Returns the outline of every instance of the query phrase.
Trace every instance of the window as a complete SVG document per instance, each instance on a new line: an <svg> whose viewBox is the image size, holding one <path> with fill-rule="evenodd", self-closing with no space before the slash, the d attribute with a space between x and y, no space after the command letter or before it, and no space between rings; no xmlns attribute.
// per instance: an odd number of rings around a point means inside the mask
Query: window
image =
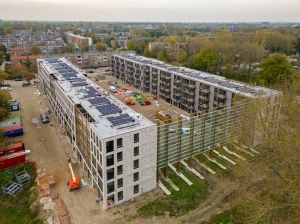
<svg viewBox="0 0 300 224"><path fill-rule="evenodd" d="M110 168L112 169L108 169L107 172L107 180L110 180L114 178L114 168Z"/></svg>
<svg viewBox="0 0 300 224"><path fill-rule="evenodd" d="M122 152L118 152L117 155L117 162L119 162L123 160L123 156Z"/></svg>
<svg viewBox="0 0 300 224"><path fill-rule="evenodd" d="M117 180L117 187L119 188L123 187L123 178L121 178Z"/></svg>
<svg viewBox="0 0 300 224"><path fill-rule="evenodd" d="M139 185L135 185L133 189L135 195L136 194L139 192Z"/></svg>
<svg viewBox="0 0 300 224"><path fill-rule="evenodd" d="M98 173L102 179L102 176L103 178L102 169L98 164Z"/></svg>
<svg viewBox="0 0 300 224"><path fill-rule="evenodd" d="M118 139L117 140L117 148L119 148L123 147L123 140L124 139L120 138Z"/></svg>
<svg viewBox="0 0 300 224"><path fill-rule="evenodd" d="M135 172L137 173L134 173L133 177L134 181L138 181L139 179L139 172Z"/></svg>
<svg viewBox="0 0 300 224"><path fill-rule="evenodd" d="M138 156L139 154L139 147L137 146L135 147L134 148L134 156Z"/></svg>
<svg viewBox="0 0 300 224"><path fill-rule="evenodd" d="M123 166L121 165L117 167L117 174L120 175L123 173Z"/></svg>
<svg viewBox="0 0 300 224"><path fill-rule="evenodd" d="M114 142L113 141L110 141L106 142L106 152L109 153L113 151L114 149Z"/></svg>
<svg viewBox="0 0 300 224"><path fill-rule="evenodd" d="M134 134L134 143L138 143L139 141L139 133L135 133L137 134Z"/></svg>
<svg viewBox="0 0 300 224"><path fill-rule="evenodd" d="M134 160L134 169L140 168L139 167L139 160Z"/></svg>
<svg viewBox="0 0 300 224"><path fill-rule="evenodd" d="M106 165L109 166L114 165L114 155L110 155L105 158L107 158L106 161Z"/></svg>
<svg viewBox="0 0 300 224"><path fill-rule="evenodd" d="M111 182L107 184L107 193L112 193L114 190L114 182Z"/></svg>
<svg viewBox="0 0 300 224"><path fill-rule="evenodd" d="M118 192L118 201L122 200L123 198L123 191L119 191L121 192Z"/></svg>

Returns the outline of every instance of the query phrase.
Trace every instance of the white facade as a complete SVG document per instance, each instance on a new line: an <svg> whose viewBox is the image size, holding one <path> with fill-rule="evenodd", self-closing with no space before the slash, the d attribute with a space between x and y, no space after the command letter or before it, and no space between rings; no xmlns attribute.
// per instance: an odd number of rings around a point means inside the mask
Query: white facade
<svg viewBox="0 0 300 224"><path fill-rule="evenodd" d="M141 115L132 110L85 77L80 70L63 58L55 58L53 59L42 59L38 60L38 77L42 88L49 101L52 110L57 117L60 124L64 130L82 162L84 168L90 175L90 180L93 186L97 188L102 201L102 208L105 209L122 203L136 197L141 194L150 191L156 187L157 140L156 125ZM88 150L81 145L83 141L88 144ZM78 108L84 112L78 116ZM86 128L81 122L87 123ZM126 117L121 119L122 115Z"/></svg>

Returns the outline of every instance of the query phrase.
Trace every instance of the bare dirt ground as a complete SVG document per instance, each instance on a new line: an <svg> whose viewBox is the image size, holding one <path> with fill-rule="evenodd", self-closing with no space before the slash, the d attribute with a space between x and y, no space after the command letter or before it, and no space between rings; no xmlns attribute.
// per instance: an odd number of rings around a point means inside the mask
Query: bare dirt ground
<svg viewBox="0 0 300 224"><path fill-rule="evenodd" d="M22 82L11 81L10 83L13 89L12 93L13 97L19 100L21 104L21 112L23 125L25 133L23 139L26 147L31 149L31 154L27 157L37 163L37 169L46 168L47 172L54 174L57 183L55 187L51 189L53 194L59 193L66 206L72 224L92 224L96 223L115 224L137 224L141 223L145 224L156 223L172 224L191 223L201 223L207 220L213 215L227 208L227 203L224 203L224 198L240 186L240 183L231 180L233 178L222 180L215 176L207 177L211 187L210 195L207 200L196 209L188 214L177 218L167 217L154 217L146 219L140 218L132 218L131 216L135 214L136 209L147 202L163 195L162 191L159 189L139 197L133 201L125 203L107 211L102 211L99 205L95 202L97 195L95 191L89 187L83 188L75 192L69 192L67 188L66 183L70 175L67 163L67 158L65 153L71 153L71 146L66 137L62 134L60 129L53 116L50 117L51 124L43 124L40 122L39 113L48 110L47 99L42 95L38 95L36 88L32 87L22 87ZM74 170L77 175L82 173L78 165ZM137 105L146 111L151 107L143 107ZM168 110L168 106L164 109Z"/></svg>
<svg viewBox="0 0 300 224"><path fill-rule="evenodd" d="M126 96L125 92L120 93L120 94L111 92L109 83L112 82L116 82L116 80L119 87L123 88L127 88L128 90L129 91L142 93L143 96L152 103L151 105L143 106L142 106L137 102L135 102L135 105L130 106L132 109L143 115L147 118L154 122L156 121L153 117L157 112L162 111L169 113L175 121L177 119L178 115L182 114L186 116L186 115L190 115L188 113L162 100L158 99L153 99L153 96L149 93L143 93L141 91L131 86L126 85L125 83L111 76L106 76L106 80L93 81L97 84L110 93L118 99L123 102L127 99L130 98L134 98Z"/></svg>

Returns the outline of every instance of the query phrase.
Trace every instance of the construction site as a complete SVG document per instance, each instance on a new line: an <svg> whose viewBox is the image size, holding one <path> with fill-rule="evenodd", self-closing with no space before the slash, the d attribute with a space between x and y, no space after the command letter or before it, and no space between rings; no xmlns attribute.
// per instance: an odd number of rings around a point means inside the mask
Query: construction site
<svg viewBox="0 0 300 224"><path fill-rule="evenodd" d="M154 199L184 197L187 191L208 192L213 188L217 189L205 197L215 197L218 191L218 177L247 160L259 155L256 146L263 142L266 136L277 131L280 107L280 93L273 90L247 86L229 87L228 81L220 80L228 87L222 87L220 83L212 85L188 82L186 87L182 84L183 99L187 89L191 89L193 97L199 97L193 110L161 96L160 91L165 91L173 81L176 90L173 74L163 73L160 79L160 71L156 71L161 88L156 95L153 90L144 92L137 86L120 79L116 75L116 57L112 56L112 74L100 79L96 77L90 78L81 70L63 58L40 59L38 64L39 72L35 85L27 88L22 87L16 83L12 83L14 90L13 94L23 106L20 112L25 133L23 140L31 152L20 164L30 161L36 161L38 170L36 181L40 192L41 203L47 211L52 210L50 218L58 223L94 223L101 219L109 223L127 223L123 216L140 211L143 215L143 206ZM37 116L45 111L50 122L42 125ZM201 98L208 100L205 107L201 107ZM185 202L187 207L199 205L192 202ZM178 223L173 220L164 220L165 223ZM205 200L197 193L193 197ZM158 207L161 215L166 210ZM131 223L138 223L142 220L136 219ZM152 80L152 70L150 69L150 80ZM112 217L117 210L120 214ZM137 71L142 68L137 68L132 71ZM208 187L207 183L215 185ZM241 89L247 93L240 92ZM24 144L21 148L25 150Z"/></svg>

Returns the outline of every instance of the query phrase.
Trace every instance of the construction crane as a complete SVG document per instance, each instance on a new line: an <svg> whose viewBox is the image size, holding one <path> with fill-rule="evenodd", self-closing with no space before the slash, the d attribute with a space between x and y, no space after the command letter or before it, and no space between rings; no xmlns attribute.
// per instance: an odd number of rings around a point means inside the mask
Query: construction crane
<svg viewBox="0 0 300 224"><path fill-rule="evenodd" d="M68 159L68 163L71 174L71 176L68 181L69 191L72 191L80 188L80 178L77 176L75 176L73 170L71 162L71 158L69 156Z"/></svg>

